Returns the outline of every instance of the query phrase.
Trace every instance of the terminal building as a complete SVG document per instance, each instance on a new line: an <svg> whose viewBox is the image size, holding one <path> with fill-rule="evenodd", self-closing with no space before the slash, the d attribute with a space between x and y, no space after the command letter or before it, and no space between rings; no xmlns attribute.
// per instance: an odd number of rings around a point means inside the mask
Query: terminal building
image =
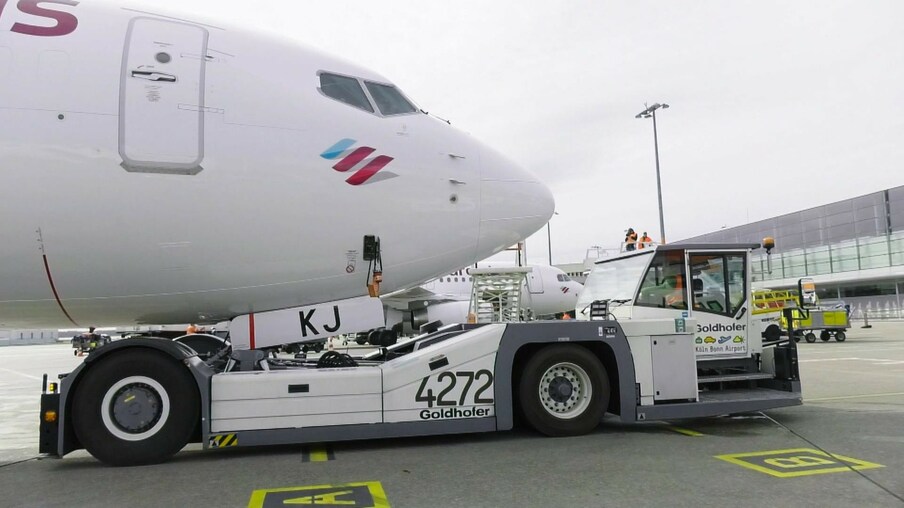
<svg viewBox="0 0 904 508"><path fill-rule="evenodd" d="M863 318L866 314L871 319L904 317L902 310L902 294L904 290L904 185L857 197L713 232L683 240L678 243L761 243L765 237L774 237L776 245L772 252L772 272L768 272L765 252L754 253L754 289L764 288L777 289L794 288L801 277L814 278L821 304L850 304L853 318Z"/></svg>
<svg viewBox="0 0 904 508"><path fill-rule="evenodd" d="M821 305L850 305L853 319L904 318L904 195L904 185L861 196L774 217L685 239L675 243L761 243L765 237L774 237L776 245L772 252L772 271L768 271L765 251L759 250L753 254L754 289L777 289L796 288L799 278L807 277L814 279ZM575 279L583 283L589 264L585 262L557 265ZM588 251L588 260L604 259L620 250L595 247Z"/></svg>
<svg viewBox="0 0 904 508"><path fill-rule="evenodd" d="M55 344L59 339L59 331L50 329L40 330L32 330L0 330L0 347L5 346L45 344Z"/></svg>

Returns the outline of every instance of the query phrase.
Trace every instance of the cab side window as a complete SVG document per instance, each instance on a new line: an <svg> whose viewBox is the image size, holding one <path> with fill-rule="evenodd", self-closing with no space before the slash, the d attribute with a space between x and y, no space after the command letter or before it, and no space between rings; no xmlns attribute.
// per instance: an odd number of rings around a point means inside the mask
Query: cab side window
<svg viewBox="0 0 904 508"><path fill-rule="evenodd" d="M743 254L691 254L690 263L692 278L692 303L694 310L727 315L735 315L746 299L746 292L745 279L746 266Z"/></svg>
<svg viewBox="0 0 904 508"><path fill-rule="evenodd" d="M643 279L634 305L662 308L687 309L687 294L684 256L682 251L659 251L655 256Z"/></svg>

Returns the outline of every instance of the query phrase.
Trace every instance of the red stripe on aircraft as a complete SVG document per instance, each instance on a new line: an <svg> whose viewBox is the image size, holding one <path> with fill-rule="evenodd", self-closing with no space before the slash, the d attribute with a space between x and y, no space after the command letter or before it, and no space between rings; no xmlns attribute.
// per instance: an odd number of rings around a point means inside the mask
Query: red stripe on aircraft
<svg viewBox="0 0 904 508"><path fill-rule="evenodd" d="M374 148L366 147L362 147L357 149L333 166L333 169L340 172L344 172L348 171L376 150Z"/></svg>
<svg viewBox="0 0 904 508"><path fill-rule="evenodd" d="M251 350L255 349L255 333L254 314L250 312L249 317L249 344Z"/></svg>
<svg viewBox="0 0 904 508"><path fill-rule="evenodd" d="M365 182L394 159L391 157L382 155L375 158L369 163L346 180L346 182L352 185L359 185Z"/></svg>
<svg viewBox="0 0 904 508"><path fill-rule="evenodd" d="M66 317L74 326L79 327L78 323L76 323L67 311L62 303L57 290L54 283L49 266L49 263L46 254L42 256L46 274L53 294L61 310Z"/></svg>

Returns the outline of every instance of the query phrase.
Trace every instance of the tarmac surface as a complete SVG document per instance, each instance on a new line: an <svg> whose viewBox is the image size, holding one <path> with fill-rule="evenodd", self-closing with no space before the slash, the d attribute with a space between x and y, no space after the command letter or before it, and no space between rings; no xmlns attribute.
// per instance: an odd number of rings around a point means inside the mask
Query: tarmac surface
<svg viewBox="0 0 904 508"><path fill-rule="evenodd" d="M382 440L316 445L207 450L192 444L165 464L127 468L108 468L81 450L61 459L37 458L38 407L42 373L69 372L83 359L73 356L69 345L0 347L0 507L317 506L470 507L520 506L525 507L820 506L904 507L904 323L875 323L872 329L851 328L846 342L799 343L804 406L729 417L626 425L609 416L591 435L571 438L545 438L525 429L504 433Z"/></svg>

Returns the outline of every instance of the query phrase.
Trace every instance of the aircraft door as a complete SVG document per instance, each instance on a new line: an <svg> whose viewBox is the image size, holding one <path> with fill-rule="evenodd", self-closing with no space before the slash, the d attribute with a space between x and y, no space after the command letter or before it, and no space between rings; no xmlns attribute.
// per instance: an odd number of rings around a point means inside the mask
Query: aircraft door
<svg viewBox="0 0 904 508"><path fill-rule="evenodd" d="M139 17L131 20L126 38L121 72L119 149L126 171L183 174L195 174L202 170L200 165L204 155L204 110L205 75L208 33L204 27L176 21Z"/></svg>
<svg viewBox="0 0 904 508"><path fill-rule="evenodd" d="M541 294L544 292L543 283L543 279L542 275L539 270L535 268L530 272L528 274L526 280L528 289L531 294Z"/></svg>

